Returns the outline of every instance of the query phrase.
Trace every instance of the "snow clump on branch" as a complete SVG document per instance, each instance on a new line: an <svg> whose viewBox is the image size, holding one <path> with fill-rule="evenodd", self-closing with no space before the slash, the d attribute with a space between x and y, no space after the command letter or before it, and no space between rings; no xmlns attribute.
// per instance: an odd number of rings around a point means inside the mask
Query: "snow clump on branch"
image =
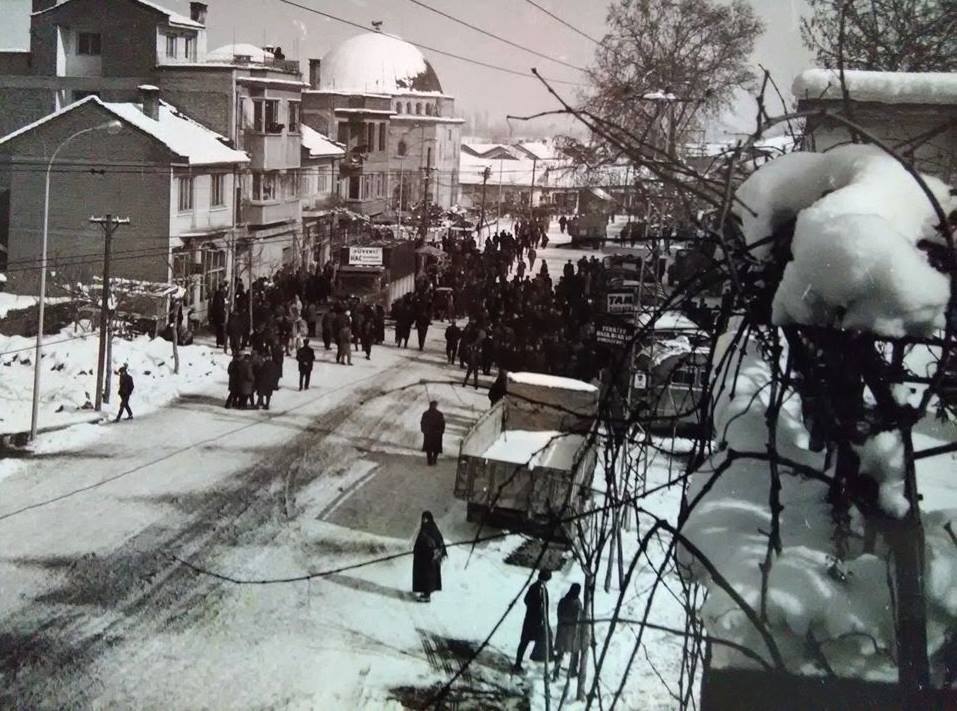
<svg viewBox="0 0 957 711"><path fill-rule="evenodd" d="M949 277L932 267L920 245L921 241L940 242L936 210L913 176L894 158L875 146L845 145L824 153L795 153L782 156L763 167L742 184L736 195L742 204L737 209L746 241L756 258L766 260L782 253L774 249L779 230L795 219L788 263L773 300L773 321L777 326L795 323L866 331L885 336L926 335L943 326L950 292ZM932 176L921 176L947 215L957 204L947 185Z"/></svg>

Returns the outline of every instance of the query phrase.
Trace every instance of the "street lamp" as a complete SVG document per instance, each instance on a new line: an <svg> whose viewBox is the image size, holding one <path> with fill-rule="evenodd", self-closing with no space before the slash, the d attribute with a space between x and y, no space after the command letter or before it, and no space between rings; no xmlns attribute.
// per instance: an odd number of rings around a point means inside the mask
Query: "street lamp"
<svg viewBox="0 0 957 711"><path fill-rule="evenodd" d="M121 131L123 127L120 121L114 119L76 132L66 138L57 146L48 162L45 177L44 215L38 313L38 329L35 348L34 376L30 441L34 440L37 434L40 385L42 339L43 335L48 243L48 232L50 193L51 171L55 160L60 150L76 137L94 131L105 131L114 136Z"/></svg>

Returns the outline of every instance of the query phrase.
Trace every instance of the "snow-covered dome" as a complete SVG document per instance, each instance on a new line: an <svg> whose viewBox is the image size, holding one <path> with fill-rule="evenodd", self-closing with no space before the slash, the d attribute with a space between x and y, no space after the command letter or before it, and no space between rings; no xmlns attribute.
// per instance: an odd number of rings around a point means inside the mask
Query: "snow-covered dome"
<svg viewBox="0 0 957 711"><path fill-rule="evenodd" d="M246 43L240 43L238 44L228 44L208 52L205 59L209 62L219 62L232 63L239 57L247 58L250 63L263 64L274 59L274 55L270 52L254 45Z"/></svg>
<svg viewBox="0 0 957 711"><path fill-rule="evenodd" d="M379 32L370 32L352 37L329 51L321 60L320 89L330 90L394 94L413 91L442 93L442 88L434 69L415 46L396 37Z"/></svg>

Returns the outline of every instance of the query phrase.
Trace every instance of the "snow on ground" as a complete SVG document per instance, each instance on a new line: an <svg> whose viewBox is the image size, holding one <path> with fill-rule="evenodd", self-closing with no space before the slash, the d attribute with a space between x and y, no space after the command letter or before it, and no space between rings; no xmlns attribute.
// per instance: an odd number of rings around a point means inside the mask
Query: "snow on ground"
<svg viewBox="0 0 957 711"><path fill-rule="evenodd" d="M371 362L357 357L353 368L331 364L329 352L320 351L311 391L296 392L290 362L270 413L222 409L222 371L198 377L195 391L151 412L129 422L67 430L96 433L94 442L77 442L62 453L51 447L0 482L0 534L7 543L0 564L0 622L22 645L0 648L0 685L27 705L38 697L50 706L399 709L399 699L425 698L436 684L446 681L486 636L515 595L520 597L534 570L503 563L526 539L515 534L476 546L454 546L443 569L443 589L428 606L412 600L410 558L404 557L347 570L342 567L410 550L420 511L432 510L448 542L470 541L477 529L465 520L465 504L451 498L459 439L487 407L485 391L442 383L459 380L462 371L444 364L441 329L432 329L426 351L375 348ZM540 665L527 662L526 680L509 674L523 619L521 599L463 679L461 693L479 689L493 707L520 707L529 693L533 709L545 708ZM622 708L667 709L675 705L666 687L678 684L681 645L674 635L647 631L647 655L639 653ZM430 399L438 399L447 419L445 451L437 467L425 467L418 419ZM627 588L621 616L639 620L663 550L657 541ZM340 570L311 580L270 585L234 585L188 571L170 562L169 554L236 578L270 578ZM634 624L616 631L601 693L611 695L632 651ZM652 622L679 629L685 624L678 600L663 590L654 603ZM581 573L570 561L550 582L553 624L557 601ZM680 489L672 486L645 503L660 515L676 519ZM616 571L609 594L600 589L596 604L599 619L610 617L618 597ZM659 456L649 473L647 487L672 477L667 458ZM642 521L625 532L624 553L627 562L648 522ZM153 369L163 353L146 349L130 367ZM198 347L183 363L221 357ZM139 374L135 396L154 384ZM674 590L678 579L669 571L666 583ZM553 709L562 690L553 684Z"/></svg>
<svg viewBox="0 0 957 711"><path fill-rule="evenodd" d="M110 405L104 405L104 414L113 415L118 404L118 368L125 364L136 385L131 404L135 416L147 414L169 403L183 393L205 391L211 388L218 394L222 392L228 358L221 350L201 345L180 347L180 373L174 374L172 343L142 336L132 340L113 338ZM92 409L96 384L96 365L99 345L97 333L75 333L71 326L58 334L45 336L42 357L39 423L43 429L92 419L97 415ZM0 335L0 433L24 432L30 429L33 390L35 339Z"/></svg>
<svg viewBox="0 0 957 711"><path fill-rule="evenodd" d="M38 303L38 297L30 295L20 295L0 291L0 319L5 318L7 314L10 310L22 309L34 306ZM60 303L69 300L69 297L47 297L46 303Z"/></svg>

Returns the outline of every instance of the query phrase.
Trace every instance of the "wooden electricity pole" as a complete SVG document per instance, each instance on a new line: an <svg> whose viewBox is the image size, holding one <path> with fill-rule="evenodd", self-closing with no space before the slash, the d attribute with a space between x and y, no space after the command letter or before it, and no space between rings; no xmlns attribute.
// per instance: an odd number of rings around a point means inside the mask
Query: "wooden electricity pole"
<svg viewBox="0 0 957 711"><path fill-rule="evenodd" d="M104 369L110 369L110 364L105 362L107 354L107 340L109 336L109 320L111 250L113 234L120 225L129 225L131 221L127 218L117 218L108 213L105 217L91 217L89 222L100 226L103 230L105 235L102 297L101 303L100 328L96 388L95 397L95 409L100 412L103 402L109 402L109 391L104 392Z"/></svg>

